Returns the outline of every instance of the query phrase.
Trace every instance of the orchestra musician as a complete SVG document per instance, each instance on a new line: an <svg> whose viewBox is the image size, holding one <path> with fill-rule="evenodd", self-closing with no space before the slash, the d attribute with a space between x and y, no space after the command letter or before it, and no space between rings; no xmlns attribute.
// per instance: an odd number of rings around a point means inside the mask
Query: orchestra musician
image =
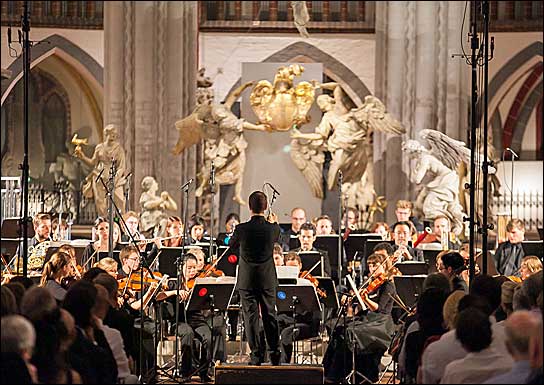
<svg viewBox="0 0 544 385"><path fill-rule="evenodd" d="M408 243L412 237L412 226L410 222L406 221L402 221L395 223L392 227L392 237L395 243L394 248L395 251L400 250L399 255L400 253L398 262L411 261L424 261L423 251L421 250L412 248Z"/></svg>
<svg viewBox="0 0 544 385"><path fill-rule="evenodd" d="M127 211L123 216L124 223L126 224L126 228L123 229L123 233L121 236L121 242L132 242L132 236L136 240L144 240L146 239L144 235L140 233L139 228L139 222L140 224L139 216L136 212L132 211ZM143 243L143 242L139 245L140 251L145 251L147 247L151 248L151 243Z"/></svg>
<svg viewBox="0 0 544 385"><path fill-rule="evenodd" d="M82 260L82 264L85 268L91 258L98 259L97 252L108 252L109 234L109 224L107 220L102 217L98 217L94 223L94 227L99 240L89 243L83 252ZM118 242L120 234L119 227L116 223L114 223L113 242L113 250L120 250L122 246Z"/></svg>
<svg viewBox="0 0 544 385"><path fill-rule="evenodd" d="M334 234L334 232L332 226L332 221L328 215L322 215L316 219L316 235L327 235Z"/></svg>
<svg viewBox="0 0 544 385"><path fill-rule="evenodd" d="M306 217L306 213L304 209L299 207L296 207L291 210L291 227L286 231L281 233L280 243L281 243L284 251L289 251L290 247L289 245L291 236L298 236L300 231L300 227L307 221Z"/></svg>
<svg viewBox="0 0 544 385"><path fill-rule="evenodd" d="M314 251L319 253L323 258L324 265L323 267L323 275L321 271L314 275L321 275L329 277L331 276L331 267L327 251L318 249L313 246L316 239L316 229L313 224L308 222L301 225L300 232L298 236L300 243L301 247L293 250L292 251L296 253L307 252Z"/></svg>
<svg viewBox="0 0 544 385"><path fill-rule="evenodd" d="M357 370L373 382L378 381L379 367L381 358L389 346L394 329L394 325L391 313L393 306L393 298L397 295L392 279L392 275L385 269L386 261L382 255L374 253L367 258L367 267L370 273L368 284L359 289L359 293L367 309L363 310L354 298L348 301L344 298L342 302L357 304L353 312L353 318L346 321L346 325L335 320L327 322L329 327L336 324L336 328L331 335L331 339L323 360L326 381L337 383L342 379L351 368L343 366L343 357L351 356L351 341L356 342L357 364ZM351 365L351 359L347 359L346 364Z"/></svg>
<svg viewBox="0 0 544 385"><path fill-rule="evenodd" d="M33 220L33 226L35 234L33 238L28 242L29 247L32 246L36 246L36 245L46 241L52 241L51 234L52 225L51 216L46 213L40 213L35 216Z"/></svg>
<svg viewBox="0 0 544 385"><path fill-rule="evenodd" d="M93 267L97 267L103 270L110 275L115 278L119 277L118 276L118 264L113 258L107 257L103 258L94 264Z"/></svg>
<svg viewBox="0 0 544 385"><path fill-rule="evenodd" d="M271 214L268 219L263 216L268 206L266 195L260 191L254 191L249 198L250 220L237 226L229 243L230 247L240 247L240 255L237 286L239 291L246 334L251 351L250 365L259 365L264 362L265 354L265 347L260 343L259 332L260 328L259 321L261 316L272 365L278 365L280 360L278 323L276 312L276 291L278 284L277 276L273 258L273 246L280 236L280 228L275 214Z"/></svg>
<svg viewBox="0 0 544 385"><path fill-rule="evenodd" d="M448 236L447 242L448 250L458 250L460 246L458 241L453 242L450 236L451 232L451 226L450 221L447 217L443 215L439 215L434 219L433 224L433 233L425 238L421 243L437 243L442 244L442 236L443 234Z"/></svg>
<svg viewBox="0 0 544 385"><path fill-rule="evenodd" d="M278 312L278 323L280 330L281 358L281 363L290 363L293 349L293 329L295 327L297 331L294 337L295 340L303 340L318 335L319 324L321 316L320 312L311 312L304 310L299 310L296 315L296 326L294 322L292 311L284 312ZM300 256L293 252L289 252L285 257L285 266L296 266L300 274L302 268L302 262Z"/></svg>
<svg viewBox="0 0 544 385"><path fill-rule="evenodd" d="M383 238L381 239L385 241L390 239L390 229L387 223L383 222L375 222L372 226L370 230L371 234L372 233L378 234Z"/></svg>
<svg viewBox="0 0 544 385"><path fill-rule="evenodd" d="M221 246L228 245L230 238L234 232L235 228L240 222L240 218L238 214L234 213L231 213L227 215L225 222L225 233L219 233L217 239L217 244Z"/></svg>
<svg viewBox="0 0 544 385"><path fill-rule="evenodd" d="M352 231L358 229L358 225L359 215L358 211L354 208L349 207L345 209L345 213L343 217L341 226L342 230L345 230L345 225L347 220L347 224L348 228Z"/></svg>
<svg viewBox="0 0 544 385"><path fill-rule="evenodd" d="M46 288L53 296L59 304L63 301L66 295L67 291L61 284L63 279L71 275L73 268L71 262L71 258L69 254L62 252L56 252L51 257L49 261L44 265L40 282L40 286Z"/></svg>
<svg viewBox="0 0 544 385"><path fill-rule="evenodd" d="M177 321L178 334L180 338L181 368L182 382L190 380L189 376L192 372L193 356L200 368L199 375L202 382L211 382L208 372L210 365L212 332L207 321L208 317L207 312L201 311L183 311L183 307L186 303L180 303L179 317ZM191 254L185 254L183 264L183 278L182 288L180 288L180 297L183 302L187 301L190 295L190 290L185 286L186 282L195 278L198 274L197 267L197 260L195 256ZM197 356L198 349L194 345L192 340L196 337L200 345L202 354Z"/></svg>
<svg viewBox="0 0 544 385"><path fill-rule="evenodd" d="M283 254L283 250L280 244L279 243L275 243L273 249L273 257L275 266L284 266L285 262Z"/></svg>
<svg viewBox="0 0 544 385"><path fill-rule="evenodd" d="M70 260L71 270L69 275L62 280L61 284L67 291L71 285L76 281L82 278L83 270L81 266L77 264L76 253L75 249L72 245L64 244L58 248L57 252L64 252L70 256Z"/></svg>
<svg viewBox="0 0 544 385"><path fill-rule="evenodd" d="M52 239L55 241L67 240L68 238L68 226L67 221L63 218L61 218L60 222L60 226L59 223L59 219L60 218L56 217L52 220Z"/></svg>
<svg viewBox="0 0 544 385"><path fill-rule="evenodd" d="M521 260L520 273L520 277L522 281L534 274L542 270L543 270L543 265L541 260L536 256L526 256Z"/></svg>
<svg viewBox="0 0 544 385"><path fill-rule="evenodd" d="M154 239L154 243L152 247L147 256L147 261L153 261L157 255L160 248L165 247L181 247L183 242L183 234L184 228L182 220L177 216L169 216L166 223L165 234L165 239L158 238Z"/></svg>
<svg viewBox="0 0 544 385"><path fill-rule="evenodd" d="M398 200L396 203L396 208L395 213L397 218L397 222L408 222L412 223L415 228L415 231L420 232L424 231L424 227L422 223L418 219L418 218L412 215L413 203L407 200Z"/></svg>
<svg viewBox="0 0 544 385"><path fill-rule="evenodd" d="M519 219L511 219L507 224L506 228L508 241L502 243L498 246L494 256L495 268L500 275L511 276L519 276L521 263L522 258L525 256L524 251L521 244L524 240L525 230L524 223Z"/></svg>
<svg viewBox="0 0 544 385"><path fill-rule="evenodd" d="M205 233L205 223L203 218L195 214L192 216L190 226L190 244L192 244L209 241L204 237Z"/></svg>

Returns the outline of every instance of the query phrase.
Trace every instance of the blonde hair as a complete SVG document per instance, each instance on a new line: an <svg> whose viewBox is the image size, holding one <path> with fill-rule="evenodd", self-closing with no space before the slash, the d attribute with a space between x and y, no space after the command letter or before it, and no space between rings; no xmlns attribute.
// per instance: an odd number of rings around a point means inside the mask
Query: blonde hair
<svg viewBox="0 0 544 385"><path fill-rule="evenodd" d="M531 275L543 269L543 265L540 259L536 256L529 255L531 256L525 256L521 261L521 265L525 264Z"/></svg>
<svg viewBox="0 0 544 385"><path fill-rule="evenodd" d="M127 246L126 246L120 251L119 258L122 264L125 260L129 258L132 253L140 254L139 249L133 245L129 245Z"/></svg>
<svg viewBox="0 0 544 385"><path fill-rule="evenodd" d="M458 311L458 305L460 301L465 295L464 291L456 290L448 296L443 306L443 317L446 327L450 330L454 329L456 326Z"/></svg>
<svg viewBox="0 0 544 385"><path fill-rule="evenodd" d="M509 221L506 226L506 230L507 232L511 232L514 228L516 228L523 231L525 230L524 223L522 220L514 218Z"/></svg>
<svg viewBox="0 0 544 385"><path fill-rule="evenodd" d="M118 268L118 264L113 258L107 257L100 260L92 266L100 268L106 271L115 270L116 272Z"/></svg>
<svg viewBox="0 0 544 385"><path fill-rule="evenodd" d="M63 252L69 255L73 258L75 258L76 254L76 251L74 247L68 244L64 244L60 246L57 251L59 252Z"/></svg>
<svg viewBox="0 0 544 385"><path fill-rule="evenodd" d="M63 268L71 263L71 256L65 252L61 252L57 251L57 252L53 254L48 262L44 265L40 282L39 286L44 287L48 280L55 280L59 275Z"/></svg>
<svg viewBox="0 0 544 385"><path fill-rule="evenodd" d="M412 210L413 206L411 202L407 200L398 200L396 203L396 207L397 209L401 208L404 209L408 209Z"/></svg>

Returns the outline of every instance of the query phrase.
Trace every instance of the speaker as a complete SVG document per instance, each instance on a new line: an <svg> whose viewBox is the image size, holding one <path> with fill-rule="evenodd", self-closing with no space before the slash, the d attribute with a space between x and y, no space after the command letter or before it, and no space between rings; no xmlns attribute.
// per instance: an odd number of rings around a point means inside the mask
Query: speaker
<svg viewBox="0 0 544 385"><path fill-rule="evenodd" d="M299 365L269 366L227 365L219 365L215 367L215 384L323 384L323 366Z"/></svg>

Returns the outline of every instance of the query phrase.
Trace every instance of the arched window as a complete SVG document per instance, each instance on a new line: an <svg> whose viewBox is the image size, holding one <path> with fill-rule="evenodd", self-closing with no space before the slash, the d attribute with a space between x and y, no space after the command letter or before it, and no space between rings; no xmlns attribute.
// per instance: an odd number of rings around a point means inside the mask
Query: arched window
<svg viewBox="0 0 544 385"><path fill-rule="evenodd" d="M66 107L61 97L56 93L52 93L46 101L43 108L42 121L42 136L44 143L48 143L45 147L45 162L46 164L55 162L58 154L67 152L65 143L66 137L66 126L67 120Z"/></svg>

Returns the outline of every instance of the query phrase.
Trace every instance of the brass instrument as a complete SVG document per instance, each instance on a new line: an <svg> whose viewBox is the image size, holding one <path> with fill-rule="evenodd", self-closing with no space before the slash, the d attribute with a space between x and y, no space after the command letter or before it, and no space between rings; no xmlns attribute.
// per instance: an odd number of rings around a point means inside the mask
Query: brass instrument
<svg viewBox="0 0 544 385"><path fill-rule="evenodd" d="M29 270L38 270L43 268L46 253L51 244L51 241L44 241L34 246L30 246L28 250L28 262L27 266Z"/></svg>
<svg viewBox="0 0 544 385"><path fill-rule="evenodd" d="M74 154L77 152L82 150L81 147L83 145L88 145L88 138L78 138L77 132L73 137L71 141L71 143L75 145Z"/></svg>

